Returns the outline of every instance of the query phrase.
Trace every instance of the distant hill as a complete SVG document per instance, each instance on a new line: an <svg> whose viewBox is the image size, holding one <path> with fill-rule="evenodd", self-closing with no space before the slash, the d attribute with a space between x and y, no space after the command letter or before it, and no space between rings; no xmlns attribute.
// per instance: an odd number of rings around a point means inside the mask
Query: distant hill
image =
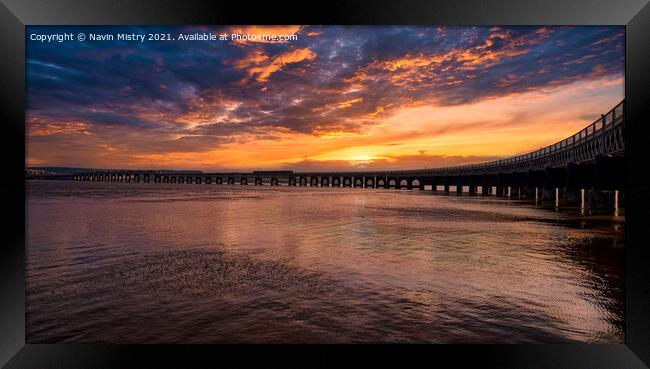
<svg viewBox="0 0 650 369"><path fill-rule="evenodd" d="M28 171L36 173L46 173L52 175L69 175L74 173L89 172L94 171L97 169L87 168L83 168L61 167L26 167L26 174Z"/></svg>
<svg viewBox="0 0 650 369"><path fill-rule="evenodd" d="M124 169L110 169L88 168L60 167L25 167L25 179L31 179L48 178L64 176L69 176L75 173L97 172L108 171L128 171ZM137 170L140 171L148 171L162 173L172 173L179 172L200 174L203 171L193 170L185 170L181 171L173 170Z"/></svg>

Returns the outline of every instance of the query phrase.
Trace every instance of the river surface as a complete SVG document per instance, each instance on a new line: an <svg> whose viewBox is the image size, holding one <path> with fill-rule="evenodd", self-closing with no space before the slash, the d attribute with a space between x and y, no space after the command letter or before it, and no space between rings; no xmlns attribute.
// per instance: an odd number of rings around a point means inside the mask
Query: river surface
<svg viewBox="0 0 650 369"><path fill-rule="evenodd" d="M623 273L624 217L580 215L579 211L545 209L528 202L491 197L434 195L429 191L371 189L79 182L65 181L27 181L26 317L28 343L119 343L320 342L542 343L571 342L621 343L624 339Z"/></svg>

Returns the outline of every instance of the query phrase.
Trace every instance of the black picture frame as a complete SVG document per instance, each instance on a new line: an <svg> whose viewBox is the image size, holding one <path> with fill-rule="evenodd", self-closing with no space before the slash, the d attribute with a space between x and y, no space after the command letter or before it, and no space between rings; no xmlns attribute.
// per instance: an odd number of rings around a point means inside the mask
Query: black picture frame
<svg viewBox="0 0 650 369"><path fill-rule="evenodd" d="M276 1L253 5L242 1L217 3L186 0L107 1L75 0L0 0L0 103L3 113L2 156L5 160L2 180L4 241L0 251L0 366L8 368L58 368L169 367L220 366L231 360L237 367L252 364L268 366L324 366L381 363L403 367L446 362L455 366L518 368L646 368L650 365L650 253L650 227L646 226L649 182L643 170L649 163L645 141L650 105L648 101L650 85L650 4L645 0L614 1L600 0L550 0L370 1L280 3ZM626 180L625 309L626 318L625 345L568 344L564 345L305 345L298 346L272 345L115 345L25 344L25 294L24 275L25 253L25 70L25 25L92 25L96 24L118 25L203 24L425 24L448 25L626 25Z"/></svg>

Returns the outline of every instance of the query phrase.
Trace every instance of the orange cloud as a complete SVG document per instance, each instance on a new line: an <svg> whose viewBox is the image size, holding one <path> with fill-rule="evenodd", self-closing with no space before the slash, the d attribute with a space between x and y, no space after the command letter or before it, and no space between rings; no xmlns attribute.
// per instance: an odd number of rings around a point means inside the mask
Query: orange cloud
<svg viewBox="0 0 650 369"><path fill-rule="evenodd" d="M67 135L91 135L90 128L92 127L86 123L77 121L57 122L51 122L40 119L33 118L28 120L29 127L28 136L37 137L49 136L58 134Z"/></svg>
<svg viewBox="0 0 650 369"><path fill-rule="evenodd" d="M256 50L246 57L239 60L234 64L235 68L242 70L248 68L247 71L249 78L254 78L259 82L267 82L269 77L273 74L281 70L287 65L297 63L304 61L310 61L316 59L316 53L308 48L301 48L289 51L270 58L260 50Z"/></svg>
<svg viewBox="0 0 650 369"><path fill-rule="evenodd" d="M332 104L328 104L320 107L314 108L313 107L312 111L317 112L325 111L325 113L327 113L333 110L338 109L343 109L351 107L354 104L361 103L363 100L363 98L352 98L354 99L349 99L344 101Z"/></svg>
<svg viewBox="0 0 650 369"><path fill-rule="evenodd" d="M174 122L188 124L190 128L195 127L202 124L222 122L229 118L230 113L238 108L242 102L228 98L217 92L212 95L198 96L191 101L188 112L175 118Z"/></svg>

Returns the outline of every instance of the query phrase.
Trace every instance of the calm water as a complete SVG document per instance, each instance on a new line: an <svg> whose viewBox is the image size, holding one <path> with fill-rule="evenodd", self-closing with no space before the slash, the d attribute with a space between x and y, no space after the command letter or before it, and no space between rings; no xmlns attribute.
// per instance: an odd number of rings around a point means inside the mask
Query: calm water
<svg viewBox="0 0 650 369"><path fill-rule="evenodd" d="M27 182L27 334L29 342L95 342L146 343L180 342L397 342L486 343L542 342L623 342L623 219L611 217L582 217L569 211L544 210L522 201L463 196L438 196L426 191L235 186L31 181Z"/></svg>

